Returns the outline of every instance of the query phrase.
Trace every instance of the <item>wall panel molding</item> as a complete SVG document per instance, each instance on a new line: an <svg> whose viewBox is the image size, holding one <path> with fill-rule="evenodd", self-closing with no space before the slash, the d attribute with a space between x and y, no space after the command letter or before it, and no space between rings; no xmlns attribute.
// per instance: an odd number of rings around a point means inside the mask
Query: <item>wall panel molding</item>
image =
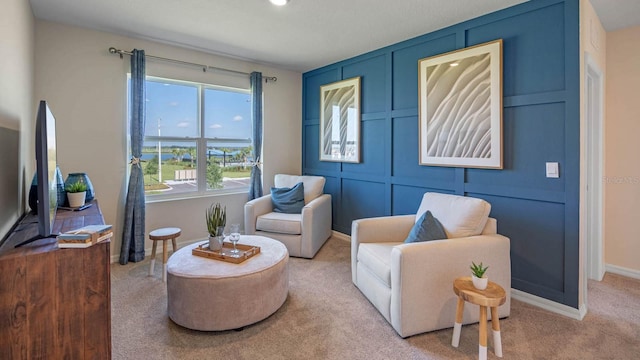
<svg viewBox="0 0 640 360"><path fill-rule="evenodd" d="M352 220L365 217L415 213L423 192L432 191L485 198L492 204L492 216L498 218L498 231L511 238L513 287L522 292L576 309L578 305L579 147L580 82L579 74L579 0L541 0L528 2L392 45L303 74L303 155L303 173L330 177L330 185L326 189L334 198L334 230L349 235ZM499 38L503 39L503 138L504 170L418 166L418 61L424 58ZM362 162L358 164L328 164L317 160L318 90L320 85L360 75L363 83L362 98ZM545 178L545 162L559 162L560 179Z"/></svg>

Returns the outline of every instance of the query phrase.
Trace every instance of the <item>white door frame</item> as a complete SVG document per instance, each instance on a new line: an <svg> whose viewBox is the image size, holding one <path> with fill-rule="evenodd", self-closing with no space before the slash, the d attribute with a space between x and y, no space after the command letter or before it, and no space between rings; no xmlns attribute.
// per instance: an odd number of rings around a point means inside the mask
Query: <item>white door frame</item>
<svg viewBox="0 0 640 360"><path fill-rule="evenodd" d="M586 229L586 246L587 254L586 259L585 290L586 288L586 278L601 281L605 272L603 242L603 144L604 140L603 133L603 108L604 84L602 72L597 64L589 54L585 52L585 77L584 81L586 137L586 155L587 199L586 210L587 214Z"/></svg>

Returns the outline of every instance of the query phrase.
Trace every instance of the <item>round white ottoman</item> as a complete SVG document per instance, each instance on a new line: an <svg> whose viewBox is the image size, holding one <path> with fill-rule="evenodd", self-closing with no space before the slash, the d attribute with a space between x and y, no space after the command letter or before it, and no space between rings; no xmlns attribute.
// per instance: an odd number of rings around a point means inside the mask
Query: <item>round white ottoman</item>
<svg viewBox="0 0 640 360"><path fill-rule="evenodd" d="M287 298L289 279L288 270L288 261L289 257L286 247L278 241L266 237L246 235L241 237L239 244L257 245L262 249L259 254L238 264L192 255L192 249L203 242L199 242L180 249L169 258L167 265L167 277L168 315L177 324L187 328L205 331L217 331L235 329L263 320L279 309Z"/></svg>

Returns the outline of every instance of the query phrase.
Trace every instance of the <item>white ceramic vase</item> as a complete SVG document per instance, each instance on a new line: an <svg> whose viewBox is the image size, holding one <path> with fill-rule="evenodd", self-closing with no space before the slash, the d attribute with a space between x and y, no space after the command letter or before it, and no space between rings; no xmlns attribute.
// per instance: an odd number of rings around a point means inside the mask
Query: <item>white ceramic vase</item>
<svg viewBox="0 0 640 360"><path fill-rule="evenodd" d="M221 237L219 236L211 236L210 234L209 239L209 249L213 251L217 251L221 250L222 246Z"/></svg>
<svg viewBox="0 0 640 360"><path fill-rule="evenodd" d="M77 192L75 193L67 192L67 195L70 207L75 208L82 206L86 203L85 202L86 191L82 192Z"/></svg>
<svg viewBox="0 0 640 360"><path fill-rule="evenodd" d="M474 275L472 275L472 282L475 288L479 289L480 290L484 290L487 288L488 282L488 278L486 277L479 278Z"/></svg>

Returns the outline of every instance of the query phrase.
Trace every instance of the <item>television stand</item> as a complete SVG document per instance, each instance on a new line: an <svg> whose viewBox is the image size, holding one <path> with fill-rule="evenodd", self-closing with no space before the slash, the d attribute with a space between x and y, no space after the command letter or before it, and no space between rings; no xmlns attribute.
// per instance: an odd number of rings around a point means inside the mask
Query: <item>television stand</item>
<svg viewBox="0 0 640 360"><path fill-rule="evenodd" d="M0 349L4 349L0 357L12 359L30 358L69 359L111 358L110 240L107 240L86 248L58 248L56 237L43 238L26 243L38 235L37 215L27 214L9 235L0 250ZM71 230L87 225L105 224L98 203L94 201L92 207L83 211L60 211L56 216L53 232L57 233ZM17 248L13 247L18 243L25 243Z"/></svg>
<svg viewBox="0 0 640 360"><path fill-rule="evenodd" d="M79 211L84 210L92 206L92 203L87 203L79 207L59 207L56 209L60 210L75 211Z"/></svg>

